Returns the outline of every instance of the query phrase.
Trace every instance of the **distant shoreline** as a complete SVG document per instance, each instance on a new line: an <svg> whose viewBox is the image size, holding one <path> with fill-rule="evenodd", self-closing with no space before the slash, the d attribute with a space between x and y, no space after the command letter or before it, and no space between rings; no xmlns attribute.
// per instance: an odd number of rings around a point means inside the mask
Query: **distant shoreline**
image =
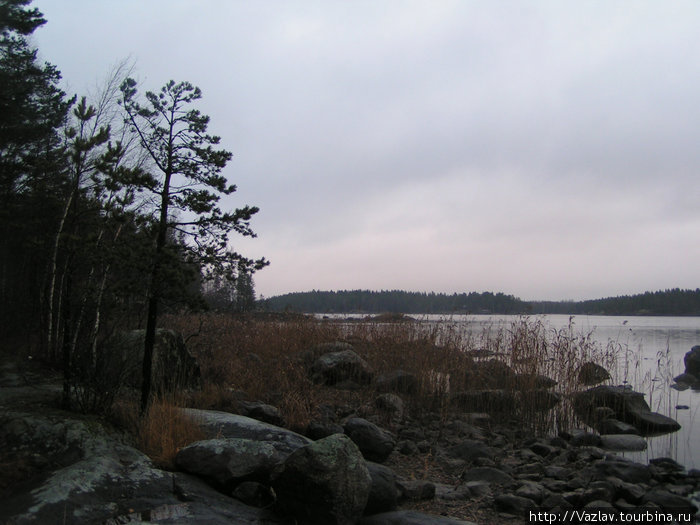
<svg viewBox="0 0 700 525"><path fill-rule="evenodd" d="M317 291L293 293L272 297L259 302L259 307L264 311L283 312L349 314L375 315L384 313L451 315L544 315L548 314L626 316L667 316L690 317L700 316L700 289L684 290L676 288L662 291L646 292L630 296L622 296L580 301L524 301L516 297L502 293L482 292L457 293L449 295L445 294L402 291L398 290L388 291L355 290L347 291Z"/></svg>

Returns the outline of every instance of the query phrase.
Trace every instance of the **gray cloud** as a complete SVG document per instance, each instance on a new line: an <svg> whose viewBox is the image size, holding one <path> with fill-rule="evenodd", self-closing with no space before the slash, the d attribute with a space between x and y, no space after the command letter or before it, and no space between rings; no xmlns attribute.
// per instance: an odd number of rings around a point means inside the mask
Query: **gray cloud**
<svg viewBox="0 0 700 525"><path fill-rule="evenodd" d="M274 261L257 279L258 289L266 295L313 288L395 288L450 291L497 289L529 298L582 298L673 286L697 287L699 274L689 262L700 255L695 241L699 237L700 97L700 4L693 2L480 2L245 2L37 0L50 23L36 35L43 56L57 65L76 92L95 82L111 63L133 52L146 89L155 89L169 78L188 79L204 89L203 107L234 157L228 174L241 190L229 204L254 203L262 208L255 222L259 240L235 240L236 246Z"/></svg>

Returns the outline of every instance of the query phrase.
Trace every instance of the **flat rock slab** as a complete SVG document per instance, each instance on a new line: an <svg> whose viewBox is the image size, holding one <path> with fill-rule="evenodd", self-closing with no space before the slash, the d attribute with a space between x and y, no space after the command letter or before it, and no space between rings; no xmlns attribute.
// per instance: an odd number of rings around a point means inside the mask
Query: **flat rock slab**
<svg viewBox="0 0 700 525"><path fill-rule="evenodd" d="M99 523L107 525L148 522L222 525L232 523L255 525L285 524L290 521L275 516L268 510L253 508L219 493L201 481L187 474L166 472L154 467L148 457L123 443L96 421L75 419L70 414L62 413L55 416L10 414L5 427L5 438L18 437L11 430L23 430L29 446L34 447L33 438L39 437L50 450L74 449L78 452L26 488L16 487L8 498L0 501L0 523L30 524L69 523L74 525Z"/></svg>
<svg viewBox="0 0 700 525"><path fill-rule="evenodd" d="M601 447L608 450L619 451L642 451L647 449L647 442L643 437L630 434L609 434L601 436Z"/></svg>
<svg viewBox="0 0 700 525"><path fill-rule="evenodd" d="M630 413L634 425L641 429L644 432L649 434L674 432L680 429L681 426L678 422L671 418L655 412L639 411L634 411Z"/></svg>
<svg viewBox="0 0 700 525"><path fill-rule="evenodd" d="M477 525L475 523L441 516L432 515L410 510L405 510L401 511L396 511L378 514L371 516L365 517L359 521L358 525Z"/></svg>
<svg viewBox="0 0 700 525"><path fill-rule="evenodd" d="M243 416L219 411L203 410L186 408L181 410L203 429L210 438L234 438L249 439L261 441L269 441L278 443L276 450L290 453L301 447L311 444L312 440L289 430Z"/></svg>

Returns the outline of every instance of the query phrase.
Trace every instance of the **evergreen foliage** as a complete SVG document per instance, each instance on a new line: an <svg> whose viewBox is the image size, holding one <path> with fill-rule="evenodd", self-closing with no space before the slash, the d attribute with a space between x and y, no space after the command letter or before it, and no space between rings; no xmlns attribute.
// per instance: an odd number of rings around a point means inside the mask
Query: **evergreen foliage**
<svg viewBox="0 0 700 525"><path fill-rule="evenodd" d="M693 316L700 315L700 289L692 290L670 289L665 291L649 292L632 296L613 297L578 302L570 301L555 302L551 301L524 301L511 295L488 292L478 293L444 294L397 291L372 291L364 290L342 291L317 291L287 294L266 299L263 304L265 308L275 311L293 311L311 313L374 313L391 312L413 314L575 314L618 315L658 315Z"/></svg>
<svg viewBox="0 0 700 525"><path fill-rule="evenodd" d="M240 279L239 289L254 298L251 274L268 263L264 259L250 260L228 248L229 234L254 235L249 222L258 209L249 205L228 213L217 206L219 198L236 190L221 173L232 154L216 147L220 138L206 134L209 118L190 106L202 96L200 90L188 83L169 82L159 93L147 93L142 104L126 63L118 64L95 97L69 97L58 87L61 76L55 65L39 63L28 37L46 22L38 9L28 7L32 0L0 0L0 225L0 346L22 347L64 370L63 405L103 411L115 394L113 388L119 375L102 351L117 331L146 327L153 333L159 309L202 306L202 285L207 278Z"/></svg>

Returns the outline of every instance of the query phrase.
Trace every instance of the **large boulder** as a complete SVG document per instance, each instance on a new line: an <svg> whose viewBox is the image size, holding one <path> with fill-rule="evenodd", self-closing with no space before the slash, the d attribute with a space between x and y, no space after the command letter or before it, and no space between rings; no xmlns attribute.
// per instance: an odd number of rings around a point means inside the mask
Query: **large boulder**
<svg viewBox="0 0 700 525"><path fill-rule="evenodd" d="M65 413L40 415L36 414L5 413L0 418L0 437L3 443L10 444L17 455L26 453L43 456L45 469L37 474L29 483L19 483L5 491L0 499L0 523L32 524L67 523L78 525L154 522L222 525L232 523L267 525L290 523L266 510L251 507L221 494L202 481L188 474L167 472L154 467L147 456L122 442L118 436L108 431L98 421L73 419Z"/></svg>
<svg viewBox="0 0 700 525"><path fill-rule="evenodd" d="M381 463L386 460L393 450L395 446L395 440L393 434L362 418L356 417L351 417L346 420L343 426L345 432L358 447L366 459L374 462Z"/></svg>
<svg viewBox="0 0 700 525"><path fill-rule="evenodd" d="M471 365L465 372L465 384L470 389L502 389L512 387L515 381L516 373L511 367L502 361L494 359L484 361L474 361Z"/></svg>
<svg viewBox="0 0 700 525"><path fill-rule="evenodd" d="M690 351L685 354L684 359L685 369L685 373L690 374L695 377L700 379L700 344L692 347Z"/></svg>
<svg viewBox="0 0 700 525"><path fill-rule="evenodd" d="M383 465L368 461L366 464L371 477L371 487L366 507L365 508L365 514L373 514L395 510L397 506L400 494L400 490L397 484L397 477L393 470Z"/></svg>
<svg viewBox="0 0 700 525"><path fill-rule="evenodd" d="M680 425L671 418L651 411L649 406L644 399L644 394L636 392L627 386L600 385L585 391L576 393L574 397L574 408L579 416L586 421L595 422L596 410L603 406L613 410L615 419L634 425L643 434L650 434L672 432L680 429Z"/></svg>
<svg viewBox="0 0 700 525"><path fill-rule="evenodd" d="M285 453L290 453L312 442L309 438L289 430L266 423L244 416L217 411L193 409L180 409L185 414L203 429L208 438L236 438L274 442L276 450Z"/></svg>
<svg viewBox="0 0 700 525"><path fill-rule="evenodd" d="M310 369L310 373L314 382L329 385L335 385L339 383L350 382L361 384L369 384L372 380L373 376L373 372L367 362L352 350L348 349L339 351L327 353L322 355L316 359Z"/></svg>
<svg viewBox="0 0 700 525"><path fill-rule="evenodd" d="M230 438L228 439L214 439L195 442L181 449L175 457L175 463L178 468L184 471L214 482L217 486L230 488L234 485L244 481L267 481L274 467L289 455L284 446L280 446L280 442Z"/></svg>
<svg viewBox="0 0 700 525"><path fill-rule="evenodd" d="M610 374L604 367L593 362L586 362L581 365L578 372L578 379L579 383L588 386L597 384L610 379Z"/></svg>
<svg viewBox="0 0 700 525"><path fill-rule="evenodd" d="M278 466L273 475L272 486L277 496L275 508L280 515L292 517L304 523L349 525L358 522L367 503L372 481L364 460L358 448L346 435L335 434L297 450Z"/></svg>
<svg viewBox="0 0 700 525"><path fill-rule="evenodd" d="M165 329L157 329L155 338L152 367L152 390L159 393L175 391L183 389L195 389L201 387L201 376L199 364L193 355L189 352L181 335L171 330ZM119 356L121 362L113 365L121 367L121 371L127 385L140 389L142 385L145 338L145 330L135 330L128 332L121 333L108 343L104 351L112 356Z"/></svg>

